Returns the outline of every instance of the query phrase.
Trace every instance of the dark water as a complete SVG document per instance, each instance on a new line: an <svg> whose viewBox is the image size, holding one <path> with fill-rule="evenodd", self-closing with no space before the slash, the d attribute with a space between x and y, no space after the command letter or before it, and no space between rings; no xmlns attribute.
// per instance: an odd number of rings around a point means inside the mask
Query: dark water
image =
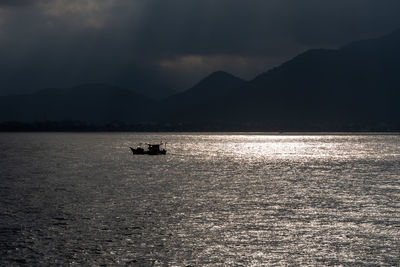
<svg viewBox="0 0 400 267"><path fill-rule="evenodd" d="M341 135L297 136L177 134L79 134L47 133L21 134L0 134L0 265L102 265L134 265L207 266L312 265L400 265L400 136L381 135L349 136ZM136 143L162 140L168 141L168 156L131 156L128 146Z"/></svg>

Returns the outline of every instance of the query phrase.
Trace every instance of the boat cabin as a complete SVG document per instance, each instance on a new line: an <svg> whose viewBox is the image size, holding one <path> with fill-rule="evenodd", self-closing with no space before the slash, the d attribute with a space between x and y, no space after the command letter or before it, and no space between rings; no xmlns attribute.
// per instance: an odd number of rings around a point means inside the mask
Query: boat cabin
<svg viewBox="0 0 400 267"><path fill-rule="evenodd" d="M140 154L157 155L161 155L161 154L165 155L166 153L166 143L164 143L160 142L162 143L152 144L147 144L147 149L146 151L143 147L139 146L136 149L131 147L130 148L133 154ZM161 148L162 144L165 147Z"/></svg>
<svg viewBox="0 0 400 267"><path fill-rule="evenodd" d="M150 153L159 153L160 151L160 144L148 144L148 149Z"/></svg>

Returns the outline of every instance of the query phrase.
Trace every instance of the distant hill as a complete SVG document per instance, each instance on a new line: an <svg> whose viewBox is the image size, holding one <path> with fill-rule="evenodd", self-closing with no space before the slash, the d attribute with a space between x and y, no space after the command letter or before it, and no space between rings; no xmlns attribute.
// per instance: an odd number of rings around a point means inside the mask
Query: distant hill
<svg viewBox="0 0 400 267"><path fill-rule="evenodd" d="M156 119L169 122L184 122L201 121L203 118L207 120L209 116L213 116L215 106L218 106L218 101L230 94L245 84L245 81L226 72L222 71L218 71L211 74L189 89L181 93L170 96L160 103L160 111Z"/></svg>
<svg viewBox="0 0 400 267"><path fill-rule="evenodd" d="M107 123L113 121L120 121L133 122L146 121L148 114L148 106L154 104L153 100L133 92L129 90L115 87L104 84L88 84L72 88L62 89L44 89L33 94L28 95L10 96L4 96L0 97L0 121L19 121L24 122L47 121L76 120L97 123Z"/></svg>
<svg viewBox="0 0 400 267"><path fill-rule="evenodd" d="M400 105L398 104L400 95L400 31L396 31L391 34L383 37L371 40L357 41L336 50L318 49L306 51L280 66L260 75L250 82L239 84L240 88L230 91L226 91L198 109L196 114L192 108L181 109L179 113L191 115L181 118L182 123L192 118L192 123L201 123L205 121L209 123L254 127L258 129L312 130L325 129L333 130L337 128L344 129L350 125L357 125L357 129L361 128L372 129L378 126L382 129L386 127L390 128L396 127L400 129Z"/></svg>

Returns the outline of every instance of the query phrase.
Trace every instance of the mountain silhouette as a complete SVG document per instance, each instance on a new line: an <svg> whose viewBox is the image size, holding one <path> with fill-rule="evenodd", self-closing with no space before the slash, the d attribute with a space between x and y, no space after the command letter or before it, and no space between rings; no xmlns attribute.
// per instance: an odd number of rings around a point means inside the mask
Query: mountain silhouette
<svg viewBox="0 0 400 267"><path fill-rule="evenodd" d="M0 120L29 122L42 121L75 120L96 123L105 123L117 120L119 121L134 122L145 121L148 113L147 108L153 105L154 101L148 98L126 89L110 86L106 84L88 84L72 88L62 89L44 89L33 94L17 96L6 96L0 97Z"/></svg>
<svg viewBox="0 0 400 267"><path fill-rule="evenodd" d="M244 83L238 88L216 97L205 105L193 115L193 109L185 110L181 109L180 114L186 114L177 121L187 122L189 113L193 123L206 121L218 124L223 123L229 125L262 125L269 129L300 129L318 129L322 125L329 125L325 128L333 129L338 126L355 124L372 128L378 125L391 125L399 128L400 111L398 103L400 88L400 31L396 31L391 34L380 38L354 42L339 49L315 49L307 51L280 66L258 76L254 80Z"/></svg>
<svg viewBox="0 0 400 267"><path fill-rule="evenodd" d="M216 112L215 107L218 106L218 102L222 98L232 93L236 89L240 88L245 82L245 81L226 72L222 71L218 71L211 74L189 89L181 93L170 96L160 103L160 111L156 119L169 122L190 122L195 121L197 122L202 121L203 118L207 120L208 116L212 116Z"/></svg>
<svg viewBox="0 0 400 267"><path fill-rule="evenodd" d="M196 129L206 129L210 124L212 129L257 130L371 130L400 130L400 106L397 102L400 98L400 29L382 37L352 42L338 49L314 49L306 51L279 66L259 75L251 81L245 81L223 71L214 72L186 91L168 97L160 101L153 100L131 91L103 84L84 85L68 89L46 89L30 95L0 97L0 121L21 121L76 120L100 123L105 123L117 120L130 123L144 123L149 122L161 125L168 123L179 125L192 125Z"/></svg>

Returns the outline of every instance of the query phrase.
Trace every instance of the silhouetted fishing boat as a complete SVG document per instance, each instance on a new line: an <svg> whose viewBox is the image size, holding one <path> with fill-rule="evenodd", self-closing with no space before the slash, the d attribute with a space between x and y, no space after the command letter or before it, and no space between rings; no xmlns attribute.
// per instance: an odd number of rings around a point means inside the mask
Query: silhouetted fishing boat
<svg viewBox="0 0 400 267"><path fill-rule="evenodd" d="M138 146L135 148L130 147L131 150L134 155L146 155L144 154L151 155L165 155L166 153L166 143L164 143L160 142L162 143L152 144L145 144L147 145L147 149L143 148L142 146ZM164 148L160 148L163 146L164 146Z"/></svg>

